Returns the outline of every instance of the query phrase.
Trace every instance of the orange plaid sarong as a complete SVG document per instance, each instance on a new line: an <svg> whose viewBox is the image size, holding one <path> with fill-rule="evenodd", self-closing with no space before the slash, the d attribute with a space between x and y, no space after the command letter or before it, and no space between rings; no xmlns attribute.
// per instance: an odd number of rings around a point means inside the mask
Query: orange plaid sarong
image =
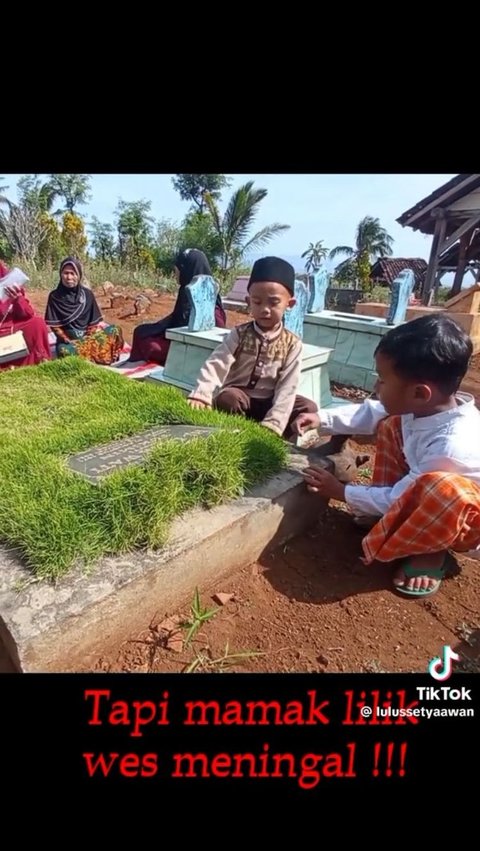
<svg viewBox="0 0 480 851"><path fill-rule="evenodd" d="M460 552L472 550L480 544L480 487L460 475L443 472L431 472L419 476L391 507L362 541L366 565L376 560L386 562L421 554L439 552L450 549ZM391 416L380 422L377 432L377 449L372 486L394 486L408 471L402 448L401 417Z"/></svg>

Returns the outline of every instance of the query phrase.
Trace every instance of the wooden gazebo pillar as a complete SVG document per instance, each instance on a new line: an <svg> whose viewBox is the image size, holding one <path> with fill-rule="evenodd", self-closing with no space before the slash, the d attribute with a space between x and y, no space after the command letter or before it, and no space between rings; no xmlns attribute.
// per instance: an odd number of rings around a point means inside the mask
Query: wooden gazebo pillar
<svg viewBox="0 0 480 851"><path fill-rule="evenodd" d="M458 260L453 284L451 292L451 297L452 297L460 293L465 272L466 258L467 251L471 237L473 229L460 237Z"/></svg>
<svg viewBox="0 0 480 851"><path fill-rule="evenodd" d="M423 304L428 306L433 298L434 290L434 284L436 277L439 256L442 252L445 239L446 225L447 223L445 210L439 208L432 210L431 214L436 220L429 261L426 274L423 293Z"/></svg>
<svg viewBox="0 0 480 851"><path fill-rule="evenodd" d="M423 296L424 305L430 305L434 292L434 284L438 267L438 261L441 254L459 240L459 252L452 294L459 293L465 272L466 256L471 237L475 228L477 228L480 221L480 209L461 212L450 211L440 208L435 208L430 215L436 219L431 251L425 281ZM447 217L453 219L457 218L462 219L468 214L468 218L463 220L453 233L446 238L445 234L447 225Z"/></svg>

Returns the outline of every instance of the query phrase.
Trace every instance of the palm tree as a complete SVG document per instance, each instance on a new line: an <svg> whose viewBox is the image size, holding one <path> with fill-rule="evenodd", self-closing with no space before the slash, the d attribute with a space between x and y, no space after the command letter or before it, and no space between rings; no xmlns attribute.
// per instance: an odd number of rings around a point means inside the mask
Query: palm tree
<svg viewBox="0 0 480 851"><path fill-rule="evenodd" d="M380 257L393 255L392 245L394 240L380 224L379 219L371 216L366 216L357 225L355 241L355 248L348 246L336 246L330 253L329 257L332 259L341 254L347 255L348 259L342 262L335 271L342 271L342 267L349 266L355 268L363 289L369 289L370 264Z"/></svg>
<svg viewBox="0 0 480 851"><path fill-rule="evenodd" d="M326 257L329 249L323 246L323 240L321 240L315 243L310 243L308 249L300 256L303 258L307 258L305 265L307 272L316 271L321 266L322 262Z"/></svg>
<svg viewBox="0 0 480 851"><path fill-rule="evenodd" d="M221 274L225 275L229 270L239 264L247 253L267 244L274 236L286 230L291 226L275 223L263 228L247 240L248 235L258 211L259 204L266 197L268 189L253 189L253 181L249 181L234 192L222 218L214 198L206 191L205 196L205 202L221 245L221 253L220 264Z"/></svg>

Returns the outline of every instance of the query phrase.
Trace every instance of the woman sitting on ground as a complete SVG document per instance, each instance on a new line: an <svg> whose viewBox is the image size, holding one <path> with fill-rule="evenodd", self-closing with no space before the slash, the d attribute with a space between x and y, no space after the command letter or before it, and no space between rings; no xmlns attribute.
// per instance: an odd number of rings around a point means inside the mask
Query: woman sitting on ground
<svg viewBox="0 0 480 851"><path fill-rule="evenodd" d="M212 276L210 265L204 253L197 249L185 249L179 253L175 261L175 274L179 289L173 312L156 323L148 323L137 326L134 331L130 356L130 361L140 361L155 362L164 366L171 342L164 337L167 329L188 326L191 308L187 293L186 286L197 276L201 275ZM217 295L215 310L215 323L217 327L226 327L226 316L220 296Z"/></svg>
<svg viewBox="0 0 480 851"><path fill-rule="evenodd" d="M124 344L121 329L115 325L104 326L102 315L92 291L81 284L83 271L80 263L75 257L68 257L60 264L60 280L56 289L49 294L45 317L47 324L56 336L56 357L75 355L99 364L108 365L117 361Z"/></svg>
<svg viewBox="0 0 480 851"><path fill-rule="evenodd" d="M22 366L35 365L51 358L48 336L48 329L42 317L35 315L35 310L26 296L23 287L11 282L8 286L2 286L2 281L9 272L8 267L0 260L0 338L21 331L28 351L13 359L0 363L0 369L12 368Z"/></svg>

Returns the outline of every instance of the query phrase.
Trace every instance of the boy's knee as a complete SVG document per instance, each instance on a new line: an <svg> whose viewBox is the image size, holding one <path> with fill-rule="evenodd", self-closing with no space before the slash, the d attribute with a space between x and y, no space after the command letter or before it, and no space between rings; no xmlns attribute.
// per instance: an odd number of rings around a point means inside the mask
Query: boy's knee
<svg viewBox="0 0 480 851"><path fill-rule="evenodd" d="M420 474L416 479L416 483L424 487L430 488L441 483L447 483L456 479L458 480L458 474L436 471L438 472L431 472Z"/></svg>
<svg viewBox="0 0 480 851"><path fill-rule="evenodd" d="M215 399L214 407L219 410L229 413L244 414L247 409L243 395L234 388L222 391Z"/></svg>
<svg viewBox="0 0 480 851"><path fill-rule="evenodd" d="M317 413L318 409L317 405L314 401L309 399L305 399L305 412L308 413Z"/></svg>
<svg viewBox="0 0 480 851"><path fill-rule="evenodd" d="M302 396L297 395L295 399L294 407L296 416L300 413L315 413L318 411L318 407L316 403L312 400Z"/></svg>

